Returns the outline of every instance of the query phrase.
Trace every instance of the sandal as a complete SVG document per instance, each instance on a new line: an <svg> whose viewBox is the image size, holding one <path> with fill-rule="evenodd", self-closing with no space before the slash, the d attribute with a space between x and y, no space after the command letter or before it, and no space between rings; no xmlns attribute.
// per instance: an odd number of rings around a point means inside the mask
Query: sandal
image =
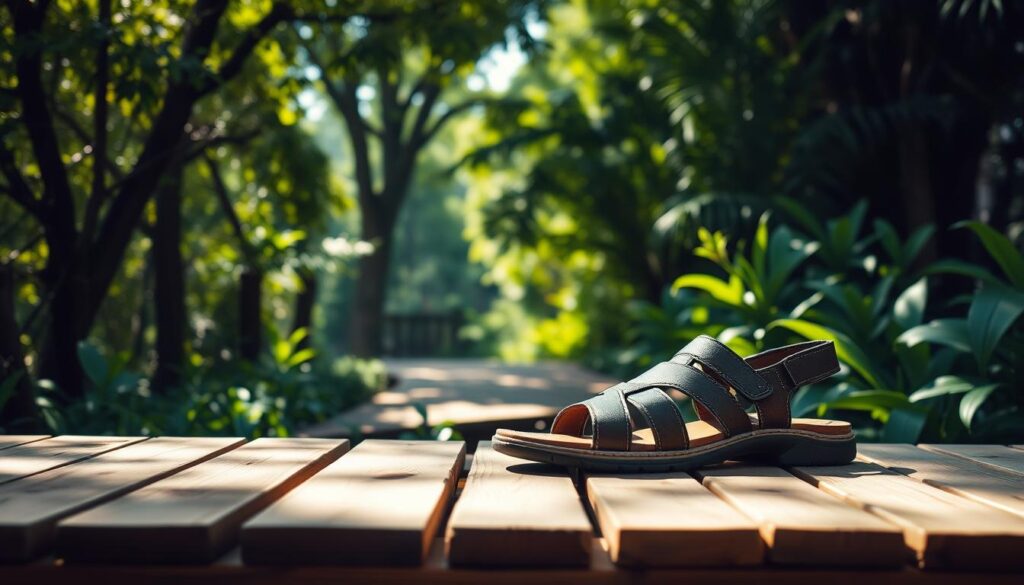
<svg viewBox="0 0 1024 585"><path fill-rule="evenodd" d="M680 350L670 361L662 362L631 381L618 384L589 399L564 408L556 415L549 433L526 432L499 429L493 439L493 448L502 453L525 459L597 471L628 472L684 471L729 460L759 461L779 465L836 465L849 463L856 455L855 437L849 422L791 417L790 398L798 387L825 379L840 370L834 347L831 341L811 341L774 349L743 359L716 339L702 335ZM665 391L672 388L690 397L699 420L686 424L675 402ZM745 411L752 403L757 414Z"/></svg>

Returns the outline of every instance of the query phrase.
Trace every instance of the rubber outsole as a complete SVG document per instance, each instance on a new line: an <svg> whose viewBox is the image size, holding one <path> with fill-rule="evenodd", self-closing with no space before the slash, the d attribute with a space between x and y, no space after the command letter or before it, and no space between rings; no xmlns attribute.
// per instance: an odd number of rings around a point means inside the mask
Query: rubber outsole
<svg viewBox="0 0 1024 585"><path fill-rule="evenodd" d="M492 440L492 447L500 453L532 461L601 472L630 473L689 471L731 460L783 466L830 466L850 463L857 455L855 435L826 436L810 432L789 430L766 430L746 433L701 447L678 451L629 452L593 451L545 445L495 435Z"/></svg>

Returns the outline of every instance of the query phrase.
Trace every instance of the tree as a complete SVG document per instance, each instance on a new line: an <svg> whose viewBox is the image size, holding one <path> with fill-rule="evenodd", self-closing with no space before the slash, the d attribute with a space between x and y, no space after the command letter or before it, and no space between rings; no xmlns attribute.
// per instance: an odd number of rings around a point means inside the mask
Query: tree
<svg viewBox="0 0 1024 585"><path fill-rule="evenodd" d="M360 259L350 322L350 350L359 357L380 354L381 326L396 220L412 185L419 155L450 119L487 101L481 95L450 102L449 98L458 81L467 75L488 48L506 41L510 28L516 41L529 47L531 40L524 24L537 3L517 0L460 2L419 1L406 3L404 17L388 22L353 22L343 26L322 26L303 43L308 61L319 70L320 84L344 120L352 157L361 221L361 239L373 243L374 251ZM370 103L369 94L374 94L377 108Z"/></svg>
<svg viewBox="0 0 1024 585"><path fill-rule="evenodd" d="M113 15L109 0L100 0L97 4L10 0L3 14L3 109L6 120L0 150L3 196L26 212L40 228L46 248L38 276L42 290L39 303L45 328L38 352L38 374L54 380L69 398L82 396L83 380L77 357L77 343L88 335L117 274L145 210L183 148L194 148L192 141L216 142L218 133L185 132L195 105L239 75L253 50L281 23L309 19L288 2L275 2L265 15L246 3L232 9L231 18L224 18L229 0L198 0L194 5L170 0L165 11L152 10L148 3L121 4ZM316 18L346 20L352 14L339 9ZM117 156L111 156L108 143L116 136L122 141ZM92 133L80 121L87 116L93 119ZM80 99L90 93L93 100Z"/></svg>

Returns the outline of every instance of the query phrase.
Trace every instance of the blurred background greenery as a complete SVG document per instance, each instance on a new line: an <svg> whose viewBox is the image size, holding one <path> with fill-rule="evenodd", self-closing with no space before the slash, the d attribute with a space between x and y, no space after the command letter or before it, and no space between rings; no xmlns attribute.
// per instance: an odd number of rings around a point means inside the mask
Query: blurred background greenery
<svg viewBox="0 0 1024 585"><path fill-rule="evenodd" d="M665 358L701 332L715 335L742 354L806 338L836 340L843 373L795 396L794 413L853 419L863 438L893 441L1024 441L1023 327L1024 297L1024 6L999 0L874 1L666 0L293 1L247 0L11 0L0 12L0 429L50 432L287 435L364 400L388 382L380 356L496 357L505 360L568 359L626 378Z"/></svg>

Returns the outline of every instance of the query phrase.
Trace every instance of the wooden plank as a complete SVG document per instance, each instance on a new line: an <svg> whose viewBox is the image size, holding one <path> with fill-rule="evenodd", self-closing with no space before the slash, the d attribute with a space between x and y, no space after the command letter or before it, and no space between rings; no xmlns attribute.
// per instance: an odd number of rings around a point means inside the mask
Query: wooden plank
<svg viewBox="0 0 1024 585"><path fill-rule="evenodd" d="M174 584L205 585L339 585L371 583L378 585L506 585L554 584L561 585L729 585L792 585L815 584L840 585L1020 585L1020 573L922 571L906 566L896 569L795 567L791 566L718 568L653 568L641 571L617 569L607 557L598 538L592 542L593 560L589 566L576 568L525 567L514 570L496 570L484 567L450 569L444 557L443 543L435 542L430 556L422 566L336 566L282 567L243 565L237 549L211 565L105 565L53 562L0 566L0 583L7 585L77 585L99 583L106 585Z"/></svg>
<svg viewBox="0 0 1024 585"><path fill-rule="evenodd" d="M163 437L140 442L70 465L40 473L0 487L0 562L26 561L44 552L52 544L58 520L113 498L219 454L243 443L243 438L187 438Z"/></svg>
<svg viewBox="0 0 1024 585"><path fill-rule="evenodd" d="M465 444L461 442L367 440L245 524L242 530L242 551L246 564L351 564L414 565L422 562L454 493L465 452Z"/></svg>
<svg viewBox="0 0 1024 585"><path fill-rule="evenodd" d="M646 474L622 476L594 475L586 478L586 489L589 502L608 546L610 557L616 564L641 567L705 566L727 566L760 564L764 556L764 546L757 525L703 487L697 480L686 474Z"/></svg>
<svg viewBox="0 0 1024 585"><path fill-rule="evenodd" d="M592 529L581 500L564 468L536 464L498 453L492 449L490 442L480 442L465 487L449 518L446 540L449 562L456 565L519 566L585 566L590 560Z"/></svg>
<svg viewBox="0 0 1024 585"><path fill-rule="evenodd" d="M76 462L135 443L146 440L146 437L121 437L65 435L28 443L6 449L0 455L0 485Z"/></svg>
<svg viewBox="0 0 1024 585"><path fill-rule="evenodd" d="M238 533L243 522L335 460L348 450L348 440L261 438L191 468L61 522L58 526L57 553L67 561L138 563L197 563L213 561L237 543Z"/></svg>
<svg viewBox="0 0 1024 585"><path fill-rule="evenodd" d="M0 450L49 438L49 435L0 435Z"/></svg>
<svg viewBox="0 0 1024 585"><path fill-rule="evenodd" d="M863 459L886 467L935 487L1003 510L1024 517L1024 477L1008 471L1000 471L999 467L988 466L940 452L927 451L907 444L866 444L859 446L859 454Z"/></svg>
<svg viewBox="0 0 1024 585"><path fill-rule="evenodd" d="M852 505L871 512L902 527L906 545L916 552L920 565L924 568L944 568L992 571L1024 569L1024 520L1004 512L927 485L874 464L858 462L849 465L834 467L796 467L793 472Z"/></svg>
<svg viewBox="0 0 1024 585"><path fill-rule="evenodd" d="M920 445L920 447L929 451L938 452L962 458L1003 471L1024 475L1024 451L1009 447L998 445L926 445Z"/></svg>
<svg viewBox="0 0 1024 585"><path fill-rule="evenodd" d="M781 469L773 467L729 465L701 470L696 474L706 487L755 521L760 527L761 536L767 544L769 560L776 564L891 567L904 564L909 556L900 529L872 515L847 505Z"/></svg>

